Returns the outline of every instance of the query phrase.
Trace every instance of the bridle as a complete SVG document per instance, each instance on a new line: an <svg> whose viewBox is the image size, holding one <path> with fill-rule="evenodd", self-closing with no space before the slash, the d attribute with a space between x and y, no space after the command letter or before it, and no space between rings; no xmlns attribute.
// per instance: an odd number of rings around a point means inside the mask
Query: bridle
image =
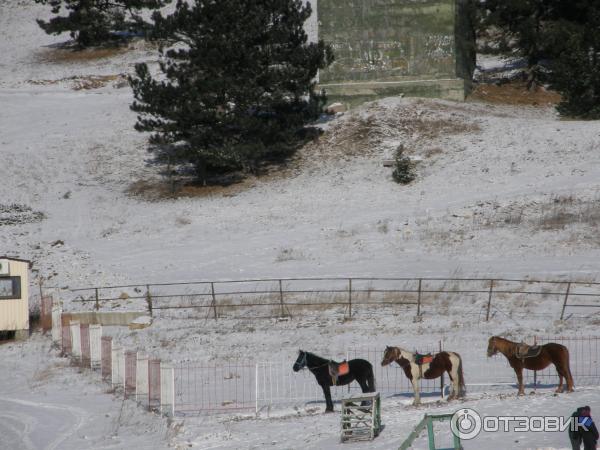
<svg viewBox="0 0 600 450"><path fill-rule="evenodd" d="M308 366L307 358L307 354L310 352L302 351L303 355L301 361L298 363L296 363L300 366L300 370L305 369L309 369L309 370L318 368L323 367L329 364L329 361L319 365L311 367Z"/></svg>
<svg viewBox="0 0 600 450"><path fill-rule="evenodd" d="M399 365L400 365L398 361L402 355L401 350L397 347L389 347L389 349L392 353L389 360L388 364L392 364L390 363L395 362Z"/></svg>

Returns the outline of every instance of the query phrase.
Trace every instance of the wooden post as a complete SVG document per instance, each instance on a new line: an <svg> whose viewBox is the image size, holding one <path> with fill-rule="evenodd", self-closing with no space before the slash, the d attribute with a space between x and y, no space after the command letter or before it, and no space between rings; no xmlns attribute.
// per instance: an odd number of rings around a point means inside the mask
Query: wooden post
<svg viewBox="0 0 600 450"><path fill-rule="evenodd" d="M214 316L214 319L217 320L217 309L215 292L214 287L214 282L211 282L211 286L212 304Z"/></svg>
<svg viewBox="0 0 600 450"><path fill-rule="evenodd" d="M417 316L420 316L421 314L421 296L422 284L422 280L420 277L418 280L418 289L417 308Z"/></svg>
<svg viewBox="0 0 600 450"><path fill-rule="evenodd" d="M99 309L99 292L98 288L95 288L95 308L97 312Z"/></svg>
<svg viewBox="0 0 600 450"><path fill-rule="evenodd" d="M281 317L284 317L284 303L283 296L282 281L280 278L279 283L280 302L280 309L281 309L280 313Z"/></svg>
<svg viewBox="0 0 600 450"><path fill-rule="evenodd" d="M352 280L353 279L349 278L348 292L349 294L349 317L353 316L352 315Z"/></svg>
<svg viewBox="0 0 600 450"><path fill-rule="evenodd" d="M491 305L493 288L494 284L494 280L492 279L490 282L489 294L488 299L486 317L486 322L490 321L489 320Z"/></svg>
<svg viewBox="0 0 600 450"><path fill-rule="evenodd" d="M571 282L568 282L563 304L561 313L560 320L563 320L564 318L564 313L567 305L569 293L570 291Z"/></svg>
<svg viewBox="0 0 600 450"><path fill-rule="evenodd" d="M147 290L146 295L146 299L148 311L151 317L153 317L153 310L152 299L150 291L149 285L146 285Z"/></svg>

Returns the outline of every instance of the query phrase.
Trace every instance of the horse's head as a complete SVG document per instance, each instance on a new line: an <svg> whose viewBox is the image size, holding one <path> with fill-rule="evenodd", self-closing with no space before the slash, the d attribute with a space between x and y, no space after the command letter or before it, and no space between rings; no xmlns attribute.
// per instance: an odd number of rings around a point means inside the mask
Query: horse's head
<svg viewBox="0 0 600 450"><path fill-rule="evenodd" d="M299 354L297 359L294 364L293 367L294 372L297 372L307 366L307 352L303 351L304 350L299 350Z"/></svg>
<svg viewBox="0 0 600 450"><path fill-rule="evenodd" d="M399 355L398 349L396 347L392 347L386 346L381 364L382 366L386 366L388 365L397 359Z"/></svg>
<svg viewBox="0 0 600 450"><path fill-rule="evenodd" d="M490 357L494 356L497 352L498 354L498 349L496 345L496 338L497 337L493 336L489 338L487 352L487 356Z"/></svg>

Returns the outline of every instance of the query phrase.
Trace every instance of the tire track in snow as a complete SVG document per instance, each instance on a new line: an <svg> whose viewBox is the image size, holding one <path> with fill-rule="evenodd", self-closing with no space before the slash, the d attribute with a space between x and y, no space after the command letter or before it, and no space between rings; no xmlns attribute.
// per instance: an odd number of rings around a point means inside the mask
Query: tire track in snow
<svg viewBox="0 0 600 450"><path fill-rule="evenodd" d="M67 430L60 432L49 444L44 447L45 450L56 450L60 445L74 434L83 424L85 420L89 415L84 409L66 405L53 404L1 397L0 401L9 402L34 409L41 408L49 410L57 410L64 411L73 417L72 425ZM27 445L27 448L36 449L30 437L31 432L36 429L30 425L38 423L35 414L27 414L25 415L19 414L17 415L13 414L9 417L18 419L17 420L24 425L23 431L19 432L19 430L13 428L19 435L23 444Z"/></svg>

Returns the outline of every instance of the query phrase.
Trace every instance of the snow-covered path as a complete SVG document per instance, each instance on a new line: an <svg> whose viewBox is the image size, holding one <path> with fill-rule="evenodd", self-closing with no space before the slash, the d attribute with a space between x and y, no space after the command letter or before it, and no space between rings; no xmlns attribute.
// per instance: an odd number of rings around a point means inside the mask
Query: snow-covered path
<svg viewBox="0 0 600 450"><path fill-rule="evenodd" d="M131 402L126 402L106 392L108 387L99 383L99 377L86 373L78 373L77 369L69 366L66 359L58 358L56 351L49 349L49 339L35 334L29 341L0 345L0 425L0 450L63 450L136 448L143 449L159 449L168 447L165 420L143 410Z"/></svg>

